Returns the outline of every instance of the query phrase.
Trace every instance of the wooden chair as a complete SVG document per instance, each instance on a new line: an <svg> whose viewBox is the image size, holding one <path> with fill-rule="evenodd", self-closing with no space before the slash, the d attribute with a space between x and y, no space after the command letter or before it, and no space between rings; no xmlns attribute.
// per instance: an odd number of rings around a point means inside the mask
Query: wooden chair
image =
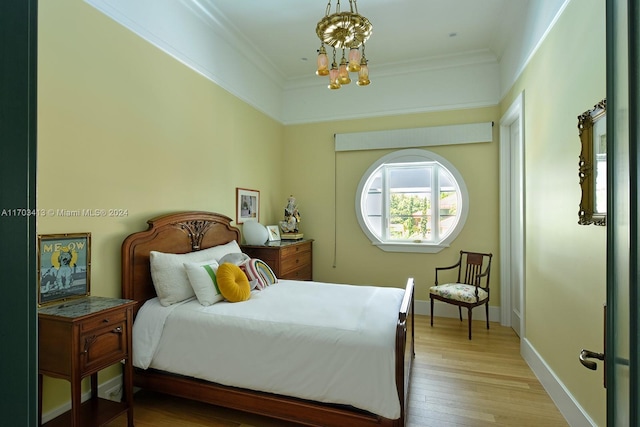
<svg viewBox="0 0 640 427"><path fill-rule="evenodd" d="M472 309L478 306L485 305L486 311L486 325L489 330L489 284L492 253L483 253L460 251L460 257L457 263L448 267L435 267L435 285L430 288L431 326L433 326L434 308L434 299L458 306L460 319L462 322L462 307L468 308L469 339L472 339ZM445 270L453 270L457 268L457 282L449 282L439 286L438 273Z"/></svg>

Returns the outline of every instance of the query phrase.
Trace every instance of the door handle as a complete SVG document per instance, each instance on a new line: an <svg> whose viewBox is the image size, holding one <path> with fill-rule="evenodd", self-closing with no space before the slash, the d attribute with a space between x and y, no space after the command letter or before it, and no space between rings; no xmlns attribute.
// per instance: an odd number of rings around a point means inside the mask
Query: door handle
<svg viewBox="0 0 640 427"><path fill-rule="evenodd" d="M587 359L596 359L604 361L605 355L602 353L597 353L589 350L583 349L580 353L579 358L582 365L591 370L597 370L597 366L596 362Z"/></svg>

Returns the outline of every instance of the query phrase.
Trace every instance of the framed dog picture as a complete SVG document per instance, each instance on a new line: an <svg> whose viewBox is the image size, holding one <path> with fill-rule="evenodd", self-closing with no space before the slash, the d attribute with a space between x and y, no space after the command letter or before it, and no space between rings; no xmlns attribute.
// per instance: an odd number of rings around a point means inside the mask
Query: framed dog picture
<svg viewBox="0 0 640 427"><path fill-rule="evenodd" d="M37 262L38 286L38 306L61 302L69 299L82 297L90 295L90 259L91 233L76 233L74 234L54 234L38 236L38 258Z"/></svg>

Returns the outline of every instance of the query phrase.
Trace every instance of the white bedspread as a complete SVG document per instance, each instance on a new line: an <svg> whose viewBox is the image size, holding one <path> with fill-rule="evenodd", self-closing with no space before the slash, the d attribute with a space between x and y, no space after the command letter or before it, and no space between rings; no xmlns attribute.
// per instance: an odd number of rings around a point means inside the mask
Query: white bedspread
<svg viewBox="0 0 640 427"><path fill-rule="evenodd" d="M201 306L196 299L163 308L156 299L148 301L139 311L133 329L133 362L136 367L157 369L207 380L221 384L324 402L350 405L392 419L400 418L400 406L395 383L395 335L398 313L403 295L402 289L281 280L261 291L253 291L250 300L239 303L220 302L208 307Z"/></svg>

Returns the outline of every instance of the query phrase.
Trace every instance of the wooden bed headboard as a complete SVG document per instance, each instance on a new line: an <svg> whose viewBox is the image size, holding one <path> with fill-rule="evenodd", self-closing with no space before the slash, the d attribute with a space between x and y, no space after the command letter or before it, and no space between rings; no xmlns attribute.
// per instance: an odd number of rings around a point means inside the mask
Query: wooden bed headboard
<svg viewBox="0 0 640 427"><path fill-rule="evenodd" d="M121 250L122 262L122 298L138 301L134 315L145 301L156 296L150 272L150 251L181 254L200 250L227 243L235 239L240 244L240 232L238 228L230 225L232 219L224 215L216 213L199 211L187 211L156 217L147 221L149 225L147 230L134 233L128 236L123 242Z"/></svg>

